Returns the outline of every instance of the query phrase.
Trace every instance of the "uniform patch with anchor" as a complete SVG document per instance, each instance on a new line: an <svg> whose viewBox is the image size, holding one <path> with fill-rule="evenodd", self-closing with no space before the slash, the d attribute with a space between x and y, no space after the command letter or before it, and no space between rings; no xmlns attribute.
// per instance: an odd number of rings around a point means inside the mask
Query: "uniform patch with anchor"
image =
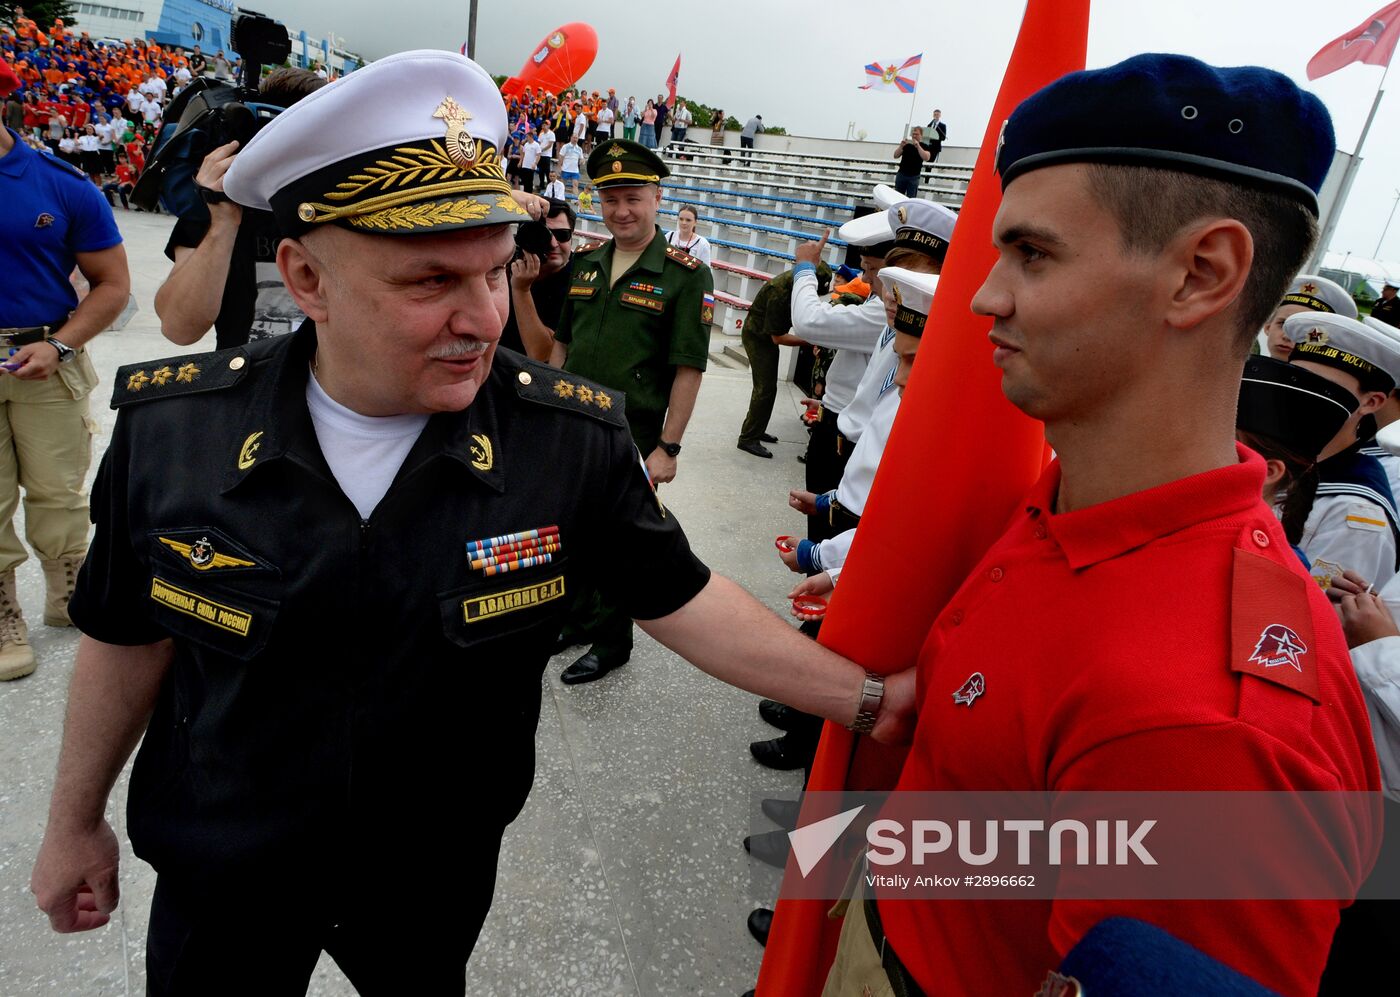
<svg viewBox="0 0 1400 997"><path fill-rule="evenodd" d="M160 542L188 560L196 570L205 571L217 568L242 567L255 567L256 562L235 557L217 552L207 536L202 536L191 545L165 537L159 537Z"/></svg>
<svg viewBox="0 0 1400 997"><path fill-rule="evenodd" d="M148 536L182 563L198 572L216 572L221 574L252 569L268 571L276 570L218 530L210 527L153 530Z"/></svg>

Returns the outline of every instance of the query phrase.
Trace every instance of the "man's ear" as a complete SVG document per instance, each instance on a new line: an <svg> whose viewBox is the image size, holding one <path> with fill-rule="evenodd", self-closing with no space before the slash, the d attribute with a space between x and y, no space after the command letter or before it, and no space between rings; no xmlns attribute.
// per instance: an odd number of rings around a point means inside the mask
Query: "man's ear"
<svg viewBox="0 0 1400 997"><path fill-rule="evenodd" d="M1173 240L1164 251L1176 264L1166 320L1173 328L1186 330L1197 326L1223 313L1236 302L1247 281L1254 255L1253 239L1245 225L1236 219L1218 218L1189 228Z"/></svg>
<svg viewBox="0 0 1400 997"><path fill-rule="evenodd" d="M1361 403L1357 411L1361 415L1370 414L1380 409L1390 397L1389 393L1374 391L1362 394Z"/></svg>
<svg viewBox="0 0 1400 997"><path fill-rule="evenodd" d="M284 237L277 249L276 262L284 284L303 313L319 325L324 324L328 318L326 287L328 277L324 263L310 251L302 240Z"/></svg>

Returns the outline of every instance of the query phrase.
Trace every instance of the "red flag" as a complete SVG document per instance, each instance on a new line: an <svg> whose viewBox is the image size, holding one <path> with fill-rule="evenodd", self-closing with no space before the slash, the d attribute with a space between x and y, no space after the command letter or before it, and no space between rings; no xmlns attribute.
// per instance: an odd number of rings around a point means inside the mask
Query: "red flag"
<svg viewBox="0 0 1400 997"><path fill-rule="evenodd" d="M18 89L21 83L19 78L7 62L0 60L0 97L8 96L12 92Z"/></svg>
<svg viewBox="0 0 1400 997"><path fill-rule="evenodd" d="M912 667L937 614L1003 530L1017 504L1041 473L1046 457L1042 426L1006 401L987 337L992 320L972 315L969 304L997 259L991 241L992 222L1001 201L994 159L1002 124L1021 101L1048 83L1085 65L1090 0L1030 0L989 122L931 310L927 338L937 338L938 349L920 352L862 519L860 530L822 628L821 643L884 675ZM834 954L841 922L827 918L828 901L779 901L757 986L759 997L820 993ZM827 723L809 781L810 791L889 789L895 784L904 755ZM907 545L910 520L917 519L922 536L918 556Z"/></svg>
<svg viewBox="0 0 1400 997"><path fill-rule="evenodd" d="M1387 67L1400 39L1400 2L1394 2L1383 8L1355 28L1331 42L1316 53L1307 66L1308 80L1316 80L1354 62Z"/></svg>
<svg viewBox="0 0 1400 997"><path fill-rule="evenodd" d="M666 81L666 85L668 94L668 102L670 107L674 108L676 100L676 88L678 80L681 57L678 53L676 61Z"/></svg>

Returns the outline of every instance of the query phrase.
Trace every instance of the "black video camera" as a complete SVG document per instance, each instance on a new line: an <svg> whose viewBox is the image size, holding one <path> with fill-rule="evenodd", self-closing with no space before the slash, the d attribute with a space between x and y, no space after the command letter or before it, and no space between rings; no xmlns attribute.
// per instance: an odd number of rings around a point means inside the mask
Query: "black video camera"
<svg viewBox="0 0 1400 997"><path fill-rule="evenodd" d="M544 222L533 220L518 223L515 233L515 243L517 248L515 258L519 259L522 253L528 252L540 258L541 262L549 255L555 243L553 234Z"/></svg>
<svg viewBox="0 0 1400 997"><path fill-rule="evenodd" d="M131 193L131 201L150 211L157 205L177 217L208 221L208 211L193 180L204 158L214 149L237 139L242 149L256 132L284 108L262 101L258 89L264 65L281 65L290 53L291 42L282 23L254 12L246 12L238 17L233 30L234 49L244 59L244 86L202 77L193 81L168 105L150 160Z"/></svg>

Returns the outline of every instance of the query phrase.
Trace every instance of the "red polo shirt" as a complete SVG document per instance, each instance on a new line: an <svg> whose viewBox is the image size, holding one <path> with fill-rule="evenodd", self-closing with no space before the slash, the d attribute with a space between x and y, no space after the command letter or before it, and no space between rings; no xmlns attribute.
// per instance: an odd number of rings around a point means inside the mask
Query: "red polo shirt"
<svg viewBox="0 0 1400 997"><path fill-rule="evenodd" d="M899 790L1380 790L1380 781L1365 708L1335 613L1321 590L1310 581L1262 498L1263 459L1241 446L1239 463L1077 511L1053 515L1060 466L1052 463L1010 526L940 615L920 655L918 678L919 720ZM881 900L878 907L890 941L919 984L930 994L1031 994L1085 932L1104 917L1123 915L1153 922L1284 995L1315 994L1338 918L1337 901L1223 901ZM1302 672L1248 664L1263 628L1273 622L1290 627L1307 645ZM976 672L983 676L983 693L968 705L952 698ZM1372 855L1370 837L1358 831L1356 854ZM1347 869L1358 865L1354 856L1338 855Z"/></svg>

